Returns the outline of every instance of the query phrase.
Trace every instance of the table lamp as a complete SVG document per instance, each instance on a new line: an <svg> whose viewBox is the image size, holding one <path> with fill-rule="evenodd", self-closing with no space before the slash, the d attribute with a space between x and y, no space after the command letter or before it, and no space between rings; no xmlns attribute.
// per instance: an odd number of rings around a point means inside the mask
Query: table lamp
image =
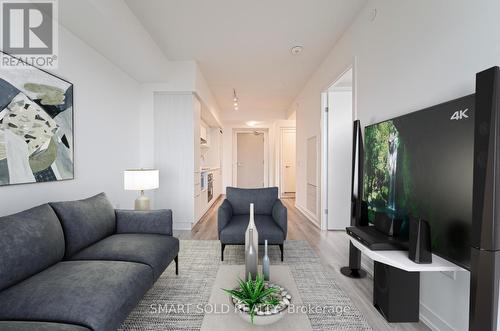
<svg viewBox="0 0 500 331"><path fill-rule="evenodd" d="M132 169L124 171L124 190L135 190L141 192L139 197L135 201L135 210L150 210L150 199L144 195L144 190L148 190L155 189L159 187L159 170L155 169Z"/></svg>

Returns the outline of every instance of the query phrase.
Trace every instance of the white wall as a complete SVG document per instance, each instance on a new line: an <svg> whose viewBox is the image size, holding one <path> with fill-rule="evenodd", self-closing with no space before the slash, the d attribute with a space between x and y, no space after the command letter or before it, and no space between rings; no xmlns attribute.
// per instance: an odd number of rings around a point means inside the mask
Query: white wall
<svg viewBox="0 0 500 331"><path fill-rule="evenodd" d="M444 0L440 1L426 0L417 1L405 0L370 0L350 27L298 96L288 113L297 112L297 159L305 159L307 137L320 133L320 94L344 71L355 62L355 79L358 117L364 125L413 111L474 92L475 72L500 64L500 21L498 17L500 2L496 0ZM459 273L455 281L440 273L421 275L421 317L441 330L468 330L468 317L469 273ZM305 169L299 161L298 175L297 203L305 207ZM370 20L374 7L378 10L375 22Z"/></svg>
<svg viewBox="0 0 500 331"><path fill-rule="evenodd" d="M9 214L50 201L66 200L83 198L104 191L116 207L131 208L137 192L123 191L123 169L139 166L139 142L138 83L65 29L60 26L59 53L59 69L52 73L74 84L74 143L75 179L69 181L6 186L0 188L0 215Z"/></svg>
<svg viewBox="0 0 500 331"><path fill-rule="evenodd" d="M195 76L196 74L195 81L195 88L194 90L198 96L202 101L212 116L215 120L221 127L220 118L220 110L216 100L211 90L209 85L200 69L199 65L196 65L195 72L196 70Z"/></svg>

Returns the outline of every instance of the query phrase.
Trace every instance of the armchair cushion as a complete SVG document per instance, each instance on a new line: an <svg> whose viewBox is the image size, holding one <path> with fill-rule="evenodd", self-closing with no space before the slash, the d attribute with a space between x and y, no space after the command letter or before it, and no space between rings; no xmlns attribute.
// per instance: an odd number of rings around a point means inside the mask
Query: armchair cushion
<svg viewBox="0 0 500 331"><path fill-rule="evenodd" d="M230 203L226 198L221 205L218 210L218 216L217 220L218 226L218 232L219 238L220 240L220 235L223 228L229 223L233 216L233 212L232 207Z"/></svg>
<svg viewBox="0 0 500 331"><path fill-rule="evenodd" d="M287 210L286 208L281 201L282 200L277 200L273 206L272 213L273 218L274 220L280 227L284 233L286 238L287 230Z"/></svg>
<svg viewBox="0 0 500 331"><path fill-rule="evenodd" d="M50 203L60 220L64 233L66 250L65 251L65 258L69 258L77 252L106 237L114 233L116 229L115 210L103 192L97 195L86 199L74 201L54 202Z"/></svg>
<svg viewBox="0 0 500 331"><path fill-rule="evenodd" d="M249 214L250 203L254 203L254 213L257 215L271 215L273 206L278 198L278 188L276 187L253 189L244 189L232 187L227 187L226 194L227 192L227 199L230 203L232 207L234 215L242 215Z"/></svg>
<svg viewBox="0 0 500 331"><path fill-rule="evenodd" d="M259 236L259 244L263 244L266 239L268 240L268 244L282 244L285 239L285 235L282 230L270 215L255 215L254 219ZM245 240L245 233L249 220L249 215L235 215L228 224L224 227L220 233L220 239L223 244L244 244Z"/></svg>
<svg viewBox="0 0 500 331"><path fill-rule="evenodd" d="M139 233L162 234L172 236L172 211L169 209L163 209L161 210L146 211L124 210L116 210L117 233Z"/></svg>
<svg viewBox="0 0 500 331"><path fill-rule="evenodd" d="M153 271L154 280L156 280L179 252L179 240L175 237L157 234L117 234L106 238L96 243L72 256L71 260L104 260L133 262L145 264L149 266Z"/></svg>

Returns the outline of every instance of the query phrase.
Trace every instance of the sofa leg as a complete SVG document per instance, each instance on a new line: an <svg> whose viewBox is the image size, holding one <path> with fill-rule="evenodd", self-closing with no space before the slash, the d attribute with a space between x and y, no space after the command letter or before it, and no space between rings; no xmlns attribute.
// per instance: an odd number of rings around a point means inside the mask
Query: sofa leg
<svg viewBox="0 0 500 331"><path fill-rule="evenodd" d="M226 245L221 243L221 261L224 261L224 250Z"/></svg>
<svg viewBox="0 0 500 331"><path fill-rule="evenodd" d="M279 246L281 253L281 260L283 263L284 259L284 246L283 244L279 244Z"/></svg>
<svg viewBox="0 0 500 331"><path fill-rule="evenodd" d="M178 255L174 258L175 264L175 274L178 275Z"/></svg>

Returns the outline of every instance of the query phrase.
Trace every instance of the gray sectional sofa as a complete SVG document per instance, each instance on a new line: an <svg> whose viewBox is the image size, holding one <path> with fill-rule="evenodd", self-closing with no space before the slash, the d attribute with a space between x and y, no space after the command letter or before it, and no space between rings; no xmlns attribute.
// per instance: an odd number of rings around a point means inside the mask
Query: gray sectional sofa
<svg viewBox="0 0 500 331"><path fill-rule="evenodd" d="M176 274L178 261L179 241L172 234L172 214L170 210L160 210L147 212L115 210L102 193L88 199L46 204L12 215L0 218L0 330L22 330L107 331L117 329L143 296L172 261L176 261Z"/></svg>

